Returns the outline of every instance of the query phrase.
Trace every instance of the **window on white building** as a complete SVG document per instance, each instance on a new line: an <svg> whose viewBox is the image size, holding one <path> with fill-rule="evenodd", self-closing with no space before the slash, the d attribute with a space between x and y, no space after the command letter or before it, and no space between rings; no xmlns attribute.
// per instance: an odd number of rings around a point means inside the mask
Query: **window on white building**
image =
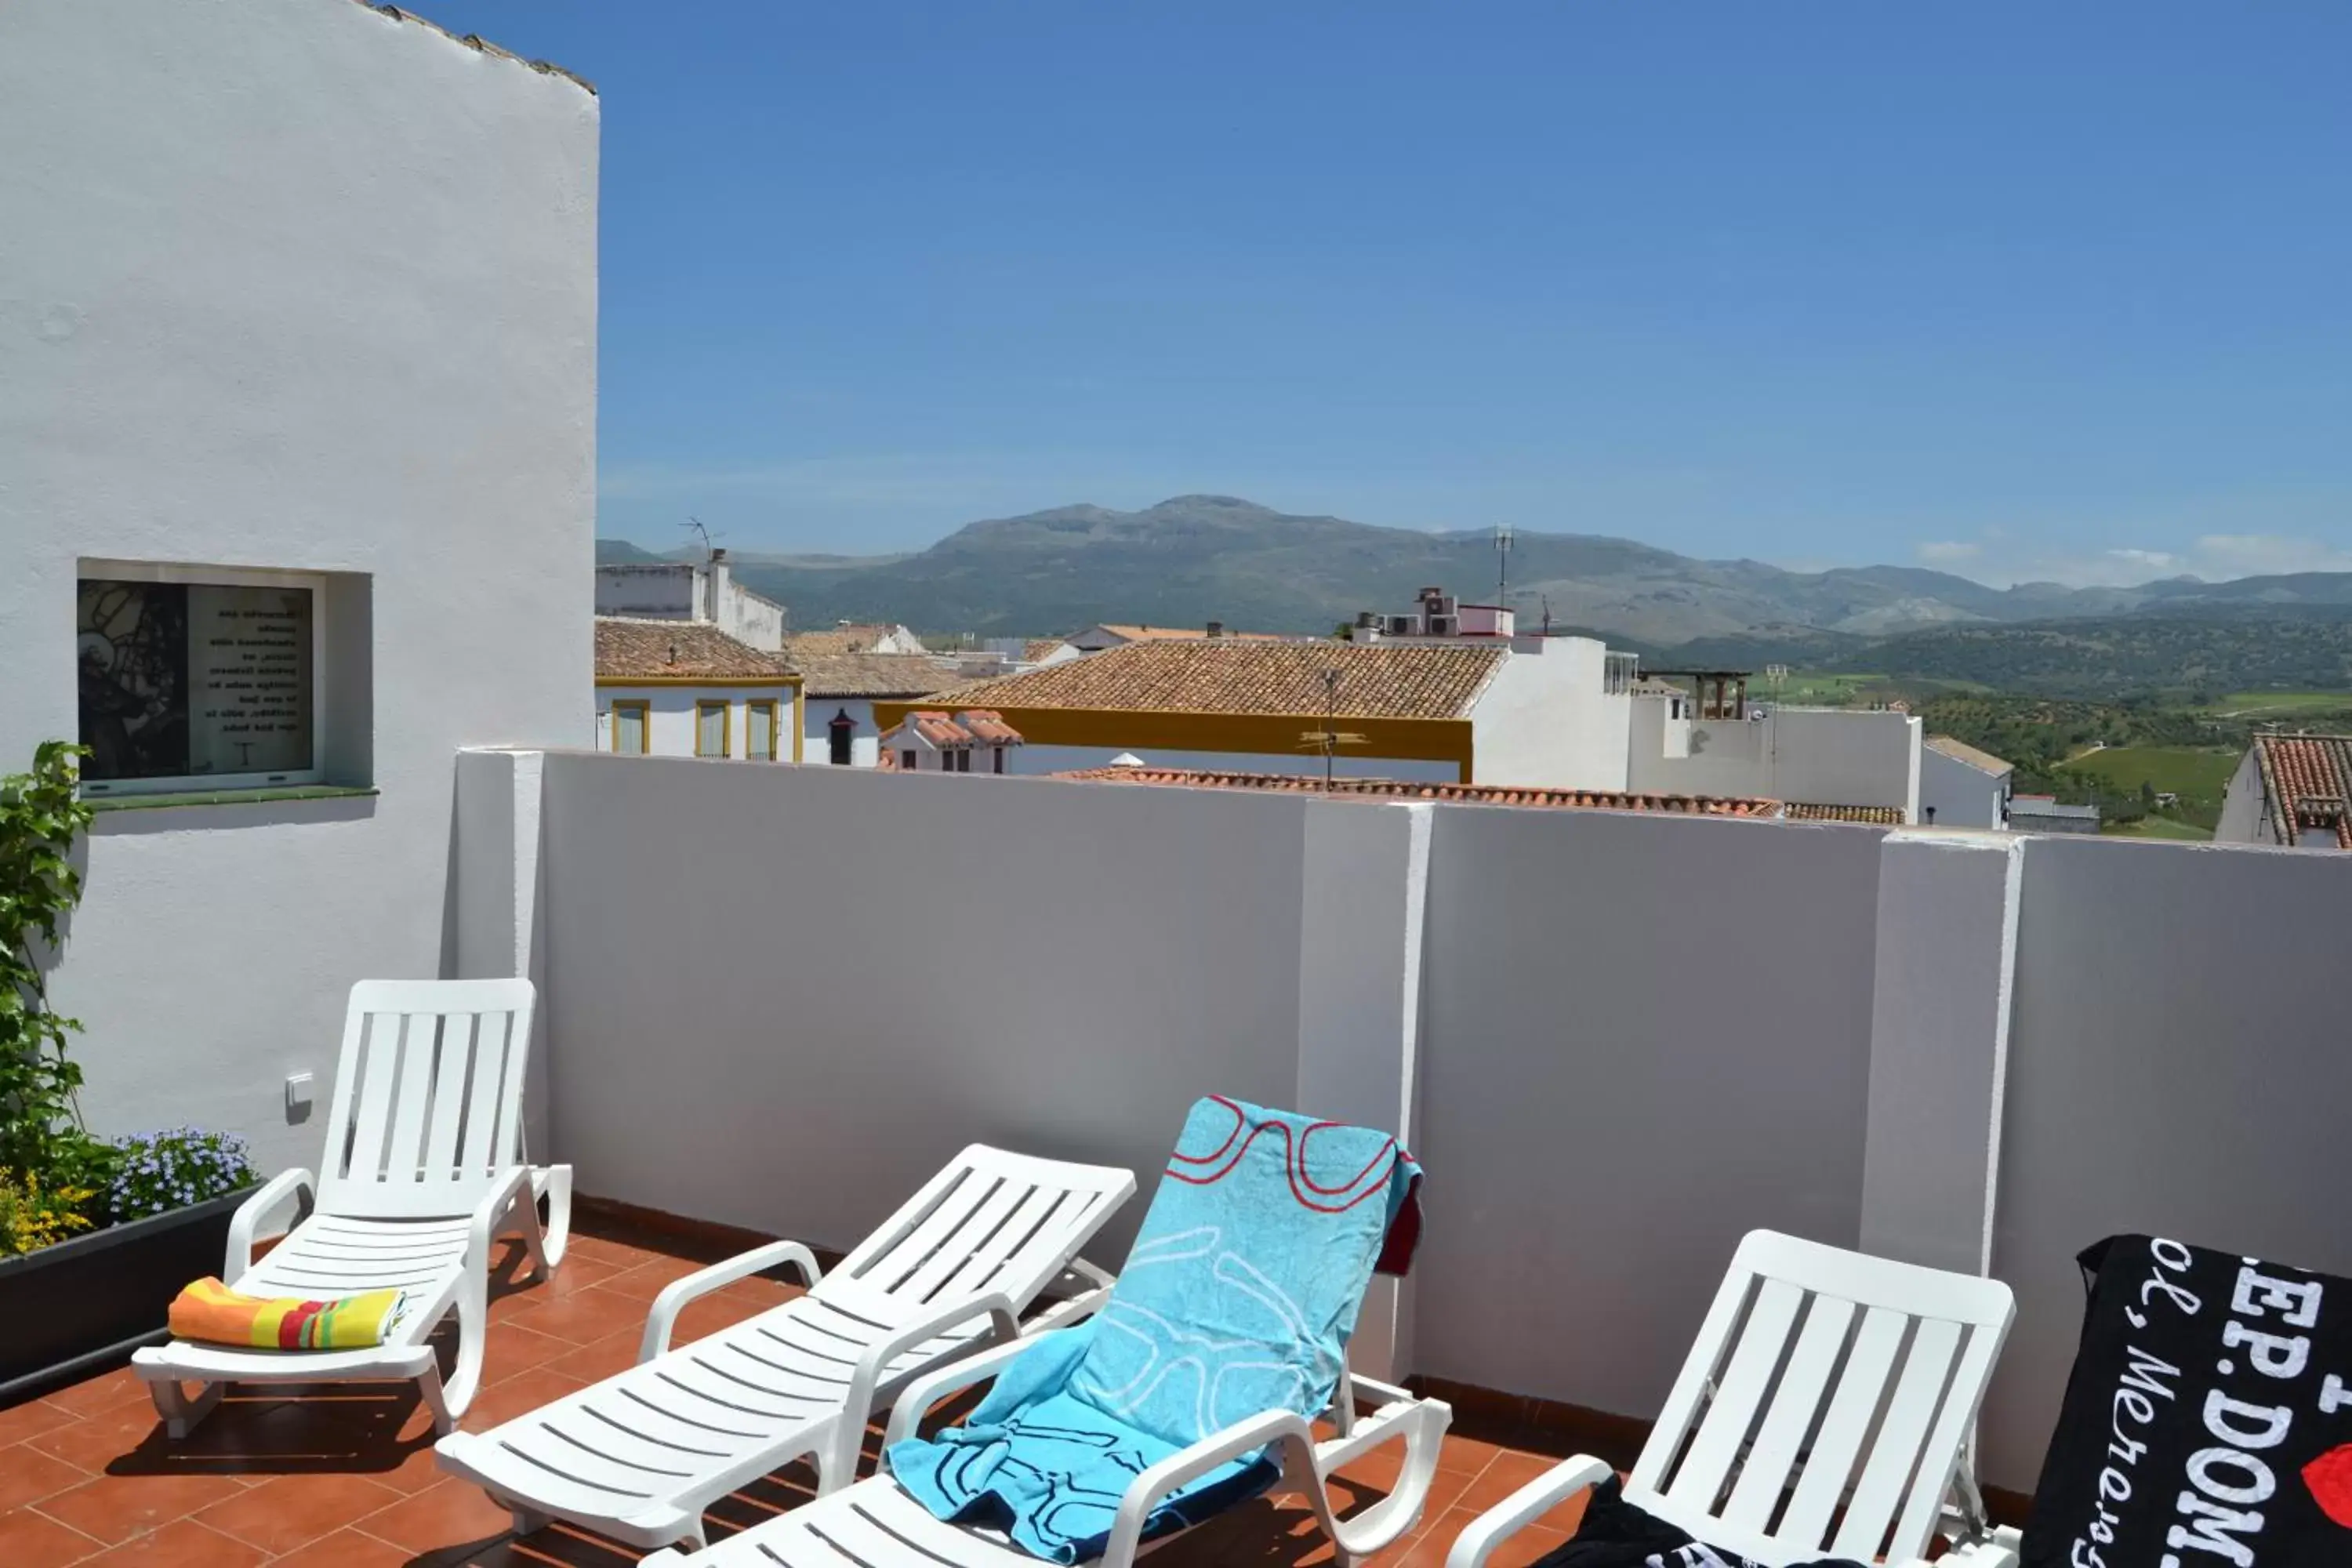
<svg viewBox="0 0 2352 1568"><path fill-rule="evenodd" d="M724 700L698 700L696 704L696 756L725 758L730 755L730 704Z"/></svg>
<svg viewBox="0 0 2352 1568"><path fill-rule="evenodd" d="M84 793L93 796L179 789L261 788L322 782L320 721L323 705L326 578L316 574L109 563L85 563L78 584L75 621L79 739L90 750L81 767Z"/></svg>
<svg viewBox="0 0 2352 1568"><path fill-rule="evenodd" d="M649 702L644 700L614 700L611 706L610 724L612 749L614 752L628 754L645 754L648 752Z"/></svg>
<svg viewBox="0 0 2352 1568"><path fill-rule="evenodd" d="M777 758L776 731L778 704L772 700L746 701L746 757L751 760L773 761Z"/></svg>
<svg viewBox="0 0 2352 1568"><path fill-rule="evenodd" d="M1604 655L1603 695L1611 696L1630 694L1638 671L1638 655L1612 652Z"/></svg>
<svg viewBox="0 0 2352 1568"><path fill-rule="evenodd" d="M900 752L902 769L908 772L917 771L919 764L919 752L913 749L905 749Z"/></svg>

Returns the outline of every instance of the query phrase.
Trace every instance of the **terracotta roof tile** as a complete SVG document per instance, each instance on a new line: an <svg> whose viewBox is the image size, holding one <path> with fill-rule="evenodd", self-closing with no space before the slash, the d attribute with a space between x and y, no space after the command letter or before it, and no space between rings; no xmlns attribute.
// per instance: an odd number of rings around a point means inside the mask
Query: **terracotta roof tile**
<svg viewBox="0 0 2352 1568"><path fill-rule="evenodd" d="M1192 641L1213 640L1204 626L1181 627L1103 623L1097 628L1125 638L1131 642ZM1225 631L1218 634L1219 640L1273 642L1293 640L1277 634Z"/></svg>
<svg viewBox="0 0 2352 1568"><path fill-rule="evenodd" d="M980 742L1002 744L1021 744L1024 742L1019 731L1007 722L996 712L985 710L972 710L958 712L956 721Z"/></svg>
<svg viewBox="0 0 2352 1568"><path fill-rule="evenodd" d="M1384 800L1430 800L1468 804L1616 810L1776 820L1783 812L1780 803L1765 799L1707 797L1363 778L1338 778L1327 784L1319 776L1110 766L1058 773L1049 776L1067 780L1202 787Z"/></svg>
<svg viewBox="0 0 2352 1568"><path fill-rule="evenodd" d="M913 698L926 695L954 680L956 673L953 664L921 654L812 653L801 650L794 638L793 659L804 677L804 690L809 698Z"/></svg>
<svg viewBox="0 0 2352 1568"><path fill-rule="evenodd" d="M1903 826L1906 818L1901 807L1852 805L1815 803L1790 803L1786 809L1787 819L1794 821L1831 821L1879 826Z"/></svg>
<svg viewBox="0 0 2352 1568"><path fill-rule="evenodd" d="M1927 738L1925 745L1943 755L1990 774L1997 774L2013 772L2013 763L1948 736L1937 735Z"/></svg>
<svg viewBox="0 0 2352 1568"><path fill-rule="evenodd" d="M828 630L791 634L784 638L786 653L796 658L849 654L865 652L884 636L887 628L878 625L853 625Z"/></svg>
<svg viewBox="0 0 2352 1568"><path fill-rule="evenodd" d="M1049 708L1244 714L1322 715L1327 705L1325 672L1335 669L1341 675L1332 706L1338 718L1462 718L1508 655L1502 647L1457 645L1268 641L1202 638L1135 643L1027 672L983 681L940 694L941 706L982 705L999 710Z"/></svg>
<svg viewBox="0 0 2352 1568"><path fill-rule="evenodd" d="M1049 656L1058 648L1066 645L1066 639L1060 637L1030 638L1024 644L1023 661L1034 664Z"/></svg>
<svg viewBox="0 0 2352 1568"><path fill-rule="evenodd" d="M793 666L781 657L757 650L706 623L601 616L595 618L595 673L599 679L774 677L781 683L793 673Z"/></svg>
<svg viewBox="0 0 2352 1568"><path fill-rule="evenodd" d="M2312 735L2258 735L2254 741L2265 793L2272 805L2271 818L2275 842L2297 847L2332 838L2338 848L2352 849L2352 737Z"/></svg>

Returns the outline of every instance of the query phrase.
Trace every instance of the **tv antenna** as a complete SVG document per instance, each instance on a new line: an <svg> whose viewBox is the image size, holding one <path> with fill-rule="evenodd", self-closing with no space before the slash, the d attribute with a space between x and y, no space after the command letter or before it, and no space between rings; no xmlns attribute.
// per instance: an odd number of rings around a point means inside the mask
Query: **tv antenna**
<svg viewBox="0 0 2352 1568"><path fill-rule="evenodd" d="M1507 607L1507 567L1510 552L1515 545L1515 531L1509 523L1503 523L1496 526L1493 536L1493 546L1497 557L1498 580L1496 603L1498 607Z"/></svg>
<svg viewBox="0 0 2352 1568"><path fill-rule="evenodd" d="M1552 619L1548 595L1543 595L1541 598L1542 616L1542 635L1548 637L1551 635Z"/></svg>
<svg viewBox="0 0 2352 1568"><path fill-rule="evenodd" d="M1336 731L1336 694L1340 679L1340 671L1333 667L1323 671L1326 698L1325 721L1322 730L1303 732L1300 738L1302 747L1321 750L1326 764L1326 792L1333 789L1337 749L1343 745L1365 745L1369 739L1362 733L1342 732Z"/></svg>
<svg viewBox="0 0 2352 1568"><path fill-rule="evenodd" d="M681 526L683 530L690 530L698 535L708 561L713 557L714 551L713 539L724 535L715 535L695 517L689 516Z"/></svg>

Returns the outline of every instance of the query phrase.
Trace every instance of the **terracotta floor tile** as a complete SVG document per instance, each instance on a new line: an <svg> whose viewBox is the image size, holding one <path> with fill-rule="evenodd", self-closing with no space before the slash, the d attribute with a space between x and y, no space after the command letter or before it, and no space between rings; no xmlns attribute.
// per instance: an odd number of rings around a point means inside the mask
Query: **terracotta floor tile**
<svg viewBox="0 0 2352 1568"><path fill-rule="evenodd" d="M1456 1505L1477 1512L1491 1509L1525 1485L1554 1468L1560 1462L1546 1457L1505 1450L1459 1495ZM1587 1493L1580 1492L1539 1518L1537 1523L1567 1533L1572 1533L1583 1512Z"/></svg>
<svg viewBox="0 0 2352 1568"><path fill-rule="evenodd" d="M575 1230L570 1238L563 1268L569 1268L574 1260L585 1260L617 1268L634 1268L661 1255L628 1245L585 1234Z"/></svg>
<svg viewBox="0 0 2352 1568"><path fill-rule="evenodd" d="M761 1301L722 1291L694 1300L682 1310L674 1326L670 1342L674 1346L684 1344L720 1331L772 1310L776 1303Z"/></svg>
<svg viewBox="0 0 2352 1568"><path fill-rule="evenodd" d="M1443 1440L1437 1468L1476 1477L1502 1450L1498 1444L1449 1433Z"/></svg>
<svg viewBox="0 0 2352 1568"><path fill-rule="evenodd" d="M615 1293L601 1285L564 1297L551 1297L508 1317L506 1322L583 1345L625 1329L642 1330L647 1315L647 1302Z"/></svg>
<svg viewBox="0 0 2352 1568"><path fill-rule="evenodd" d="M364 1476L320 1474L278 1477L197 1513L198 1521L274 1555L288 1552L335 1531L400 1500L402 1494Z"/></svg>
<svg viewBox="0 0 2352 1568"><path fill-rule="evenodd" d="M235 1479L223 1475L183 1474L161 1475L110 1475L100 1477L41 1500L40 1511L104 1542L116 1543L150 1532L244 1490Z"/></svg>
<svg viewBox="0 0 2352 1568"><path fill-rule="evenodd" d="M134 1454L163 1429L151 1405L117 1405L81 1420L71 1421L32 1437L30 1445L93 1474L102 1472L116 1460Z"/></svg>
<svg viewBox="0 0 2352 1568"><path fill-rule="evenodd" d="M0 1509L15 1508L85 1483L93 1477L91 1472L32 1445L21 1444L0 1451Z"/></svg>
<svg viewBox="0 0 2352 1568"><path fill-rule="evenodd" d="M271 1560L271 1568L404 1568L415 1555L407 1550L350 1528L326 1536L284 1556Z"/></svg>
<svg viewBox="0 0 2352 1568"><path fill-rule="evenodd" d="M0 1449L78 1419L76 1415L46 1401L36 1399L0 1410Z"/></svg>
<svg viewBox="0 0 2352 1568"><path fill-rule="evenodd" d="M504 1535L511 1527L508 1510L492 1502L478 1486L451 1477L426 1490L403 1500L358 1521L361 1531L415 1552L431 1552Z"/></svg>
<svg viewBox="0 0 2352 1568"><path fill-rule="evenodd" d="M484 1380L497 1382L577 1348L576 1342L544 1333L511 1321L492 1323L485 1339Z"/></svg>
<svg viewBox="0 0 2352 1568"><path fill-rule="evenodd" d="M265 1553L190 1520L181 1520L86 1561L93 1568L250 1568L266 1561Z"/></svg>
<svg viewBox="0 0 2352 1568"><path fill-rule="evenodd" d="M47 1404L74 1415L87 1415L127 1405L150 1402L145 1384L134 1377L127 1366L92 1378L47 1396Z"/></svg>
<svg viewBox="0 0 2352 1568"><path fill-rule="evenodd" d="M0 1562L11 1568L63 1568L105 1549L100 1542L28 1508L0 1511Z"/></svg>
<svg viewBox="0 0 2352 1568"><path fill-rule="evenodd" d="M623 1330L550 1359L541 1364L545 1370L590 1383L598 1382L635 1365L642 1335L638 1330Z"/></svg>
<svg viewBox="0 0 2352 1568"><path fill-rule="evenodd" d="M582 1380L559 1374L543 1367L529 1370L478 1393L459 1425L468 1432L483 1432L586 1385Z"/></svg>
<svg viewBox="0 0 2352 1568"><path fill-rule="evenodd" d="M698 1270L707 1266L689 1259L654 1256L635 1267L603 1281L599 1288L647 1303L667 1285Z"/></svg>

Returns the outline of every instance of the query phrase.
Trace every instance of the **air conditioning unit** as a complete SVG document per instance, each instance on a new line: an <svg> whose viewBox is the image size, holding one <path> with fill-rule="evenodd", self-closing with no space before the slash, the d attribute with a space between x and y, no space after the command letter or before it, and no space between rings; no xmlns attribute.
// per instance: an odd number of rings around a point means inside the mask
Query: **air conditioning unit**
<svg viewBox="0 0 2352 1568"><path fill-rule="evenodd" d="M1385 617L1385 631L1391 636L1415 636L1419 630L1418 617L1409 615L1390 615Z"/></svg>
<svg viewBox="0 0 2352 1568"><path fill-rule="evenodd" d="M1433 615L1429 619L1429 635L1435 637L1451 637L1458 635L1459 616L1453 615Z"/></svg>

